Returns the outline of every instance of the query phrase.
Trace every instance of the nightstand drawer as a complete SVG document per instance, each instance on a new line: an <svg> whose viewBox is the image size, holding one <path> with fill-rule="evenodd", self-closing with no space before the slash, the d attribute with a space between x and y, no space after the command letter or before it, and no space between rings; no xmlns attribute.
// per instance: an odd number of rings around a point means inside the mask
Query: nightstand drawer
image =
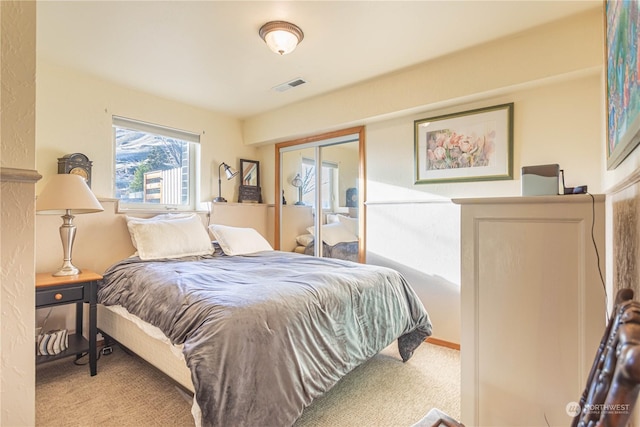
<svg viewBox="0 0 640 427"><path fill-rule="evenodd" d="M63 289L54 289L39 291L36 292L36 307L47 305L84 301L84 286L80 285L78 286L67 286Z"/></svg>

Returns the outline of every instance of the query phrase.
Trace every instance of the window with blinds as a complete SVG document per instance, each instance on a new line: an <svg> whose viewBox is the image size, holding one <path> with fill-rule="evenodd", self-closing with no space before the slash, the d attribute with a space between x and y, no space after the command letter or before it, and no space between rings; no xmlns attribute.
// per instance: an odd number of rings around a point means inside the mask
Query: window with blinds
<svg viewBox="0 0 640 427"><path fill-rule="evenodd" d="M165 210L196 210L196 186L200 138L198 134L121 117L113 116L113 134L115 149L115 174L114 197L120 200L120 207L124 209Z"/></svg>

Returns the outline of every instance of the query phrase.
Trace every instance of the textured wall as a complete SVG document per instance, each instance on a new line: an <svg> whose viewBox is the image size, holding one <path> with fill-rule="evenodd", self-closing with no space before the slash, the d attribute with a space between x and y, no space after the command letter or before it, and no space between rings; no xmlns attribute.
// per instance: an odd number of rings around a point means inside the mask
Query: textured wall
<svg viewBox="0 0 640 427"><path fill-rule="evenodd" d="M640 167L638 161L640 154L637 149L623 163L618 169L622 170L609 172L609 175L619 175L632 167L636 167L635 171L619 182L608 192L607 197L608 229L609 239L607 243L607 268L612 271L608 278L608 306L611 311L617 291L622 288L630 288L634 290L636 300L640 299L640 278L638 262L640 258ZM640 411L635 410L631 425L640 426Z"/></svg>
<svg viewBox="0 0 640 427"><path fill-rule="evenodd" d="M640 259L640 182L631 183L625 188L611 195L610 200L612 214L613 264L613 299L618 289L628 287L634 289L636 297L640 296L640 289L638 267L638 259Z"/></svg>
<svg viewBox="0 0 640 427"><path fill-rule="evenodd" d="M25 215L25 212L34 212L34 200L35 182L8 182L4 168L0 191L0 209L2 269L0 297L0 307L2 319L0 323L0 412L0 426L23 426L34 425L35 379L35 362L34 339L35 318L34 299L34 215Z"/></svg>
<svg viewBox="0 0 640 427"><path fill-rule="evenodd" d="M35 254L34 247L34 219L35 183L40 176L33 170L35 162L35 35L36 11L35 2L0 1L0 97L0 163L2 167L0 177L0 245L2 268L0 288L0 426L24 426L35 425L35 362L34 339L35 310L34 267Z"/></svg>
<svg viewBox="0 0 640 427"><path fill-rule="evenodd" d="M33 169L33 161L35 154L34 136L35 132L35 63L36 59L35 48L35 2L9 1L2 1L1 39L1 68L2 94L1 98L2 124L0 128L0 141L1 147L0 166L15 168Z"/></svg>

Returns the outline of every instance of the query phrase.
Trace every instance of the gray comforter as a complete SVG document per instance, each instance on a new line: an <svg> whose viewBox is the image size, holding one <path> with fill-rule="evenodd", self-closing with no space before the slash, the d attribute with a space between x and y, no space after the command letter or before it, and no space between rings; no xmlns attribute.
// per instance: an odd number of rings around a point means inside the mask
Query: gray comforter
<svg viewBox="0 0 640 427"><path fill-rule="evenodd" d="M327 244L326 242L323 242L323 257L340 259L358 262L359 250L359 242L340 242L332 246ZM304 254L307 255L315 255L315 244L313 241L305 247Z"/></svg>
<svg viewBox="0 0 640 427"><path fill-rule="evenodd" d="M184 353L196 392L196 400L202 412L202 425L209 426L291 426L306 406L333 386L343 376L397 339L401 358L406 361L432 331L428 314L410 286L398 272L385 268L332 259L322 259L298 254L275 251L246 256L208 256L156 261L142 261L135 256L109 267L99 288L99 302L106 305L122 305L130 312L161 329L174 344L184 344Z"/></svg>

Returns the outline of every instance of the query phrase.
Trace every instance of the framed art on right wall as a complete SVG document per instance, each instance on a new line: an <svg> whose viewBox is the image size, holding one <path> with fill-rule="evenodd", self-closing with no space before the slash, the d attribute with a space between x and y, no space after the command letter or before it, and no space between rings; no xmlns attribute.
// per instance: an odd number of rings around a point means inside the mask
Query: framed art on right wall
<svg viewBox="0 0 640 427"><path fill-rule="evenodd" d="M606 73L607 133L607 169L614 169L633 151L640 142L640 68L639 41L640 13L638 0L606 0L604 4L605 10L605 51Z"/></svg>

